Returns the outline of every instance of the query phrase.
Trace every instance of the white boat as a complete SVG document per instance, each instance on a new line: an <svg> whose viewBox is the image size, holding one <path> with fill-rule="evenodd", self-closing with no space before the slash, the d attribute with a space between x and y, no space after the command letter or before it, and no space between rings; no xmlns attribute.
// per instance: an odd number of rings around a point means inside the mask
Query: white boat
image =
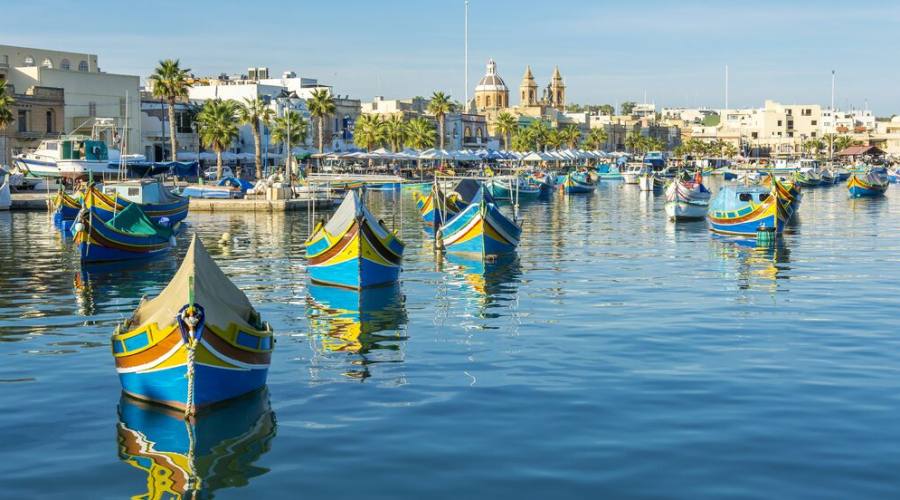
<svg viewBox="0 0 900 500"><path fill-rule="evenodd" d="M36 150L32 152L19 154L14 159L14 164L22 171L36 177L45 177L56 178L60 177L59 169L57 165L60 156L59 153L60 140L45 140L41 142Z"/></svg>
<svg viewBox="0 0 900 500"><path fill-rule="evenodd" d="M665 207L668 218L673 221L692 220L700 220L706 217L708 211L711 193L702 183L700 179L688 180L676 179L667 186L666 193L666 203Z"/></svg>
<svg viewBox="0 0 900 500"><path fill-rule="evenodd" d="M98 178L114 176L118 173L118 165L110 163L107 145L102 141L90 139L82 136L67 136L60 139L42 141L35 152L21 154L16 157L16 164L21 168L28 171L32 176L54 178L61 177L69 179L84 179L92 176Z"/></svg>
<svg viewBox="0 0 900 500"><path fill-rule="evenodd" d="M645 173L639 177L639 186L641 191L654 191L654 174Z"/></svg>
<svg viewBox="0 0 900 500"><path fill-rule="evenodd" d="M642 163L628 163L625 169L622 173L622 177L625 184L639 184L639 179L642 175L651 173L651 169L650 166Z"/></svg>
<svg viewBox="0 0 900 500"><path fill-rule="evenodd" d="M7 174L2 176L2 182L0 182L0 210L9 210L11 206L11 196L9 182L9 175Z"/></svg>

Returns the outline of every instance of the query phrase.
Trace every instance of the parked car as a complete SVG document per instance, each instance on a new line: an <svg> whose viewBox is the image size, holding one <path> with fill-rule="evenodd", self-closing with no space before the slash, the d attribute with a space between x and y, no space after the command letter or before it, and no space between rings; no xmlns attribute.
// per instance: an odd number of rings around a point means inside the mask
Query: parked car
<svg viewBox="0 0 900 500"><path fill-rule="evenodd" d="M208 180L217 180L217 167L213 166L206 169L203 174L204 178ZM228 177L234 177L233 172L229 166L224 166L222 176L223 178Z"/></svg>

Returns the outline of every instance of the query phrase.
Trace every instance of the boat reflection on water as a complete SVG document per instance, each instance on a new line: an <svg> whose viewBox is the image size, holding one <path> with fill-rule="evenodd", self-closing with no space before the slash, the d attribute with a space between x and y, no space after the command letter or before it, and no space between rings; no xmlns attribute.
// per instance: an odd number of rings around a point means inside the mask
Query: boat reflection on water
<svg viewBox="0 0 900 500"><path fill-rule="evenodd" d="M713 234L712 240L716 246L716 251L724 261L736 261L738 265L737 270L738 285L740 289L749 289L754 288L761 284L773 292L783 289L784 282L779 288L779 283L790 279L790 250L782 238L778 238L773 245L758 245L755 239L749 238L732 238Z"/></svg>
<svg viewBox="0 0 900 500"><path fill-rule="evenodd" d="M124 261L101 263L82 264L79 270L74 273L72 284L79 315L87 317L95 315L100 302L120 297L130 300L140 298L150 289L159 287L161 279L168 279L176 271L178 262L165 255L139 261Z"/></svg>
<svg viewBox="0 0 900 500"><path fill-rule="evenodd" d="M471 258L464 255L448 253L444 256L447 262L445 270L458 279L451 281L451 285L456 285L470 292L465 294L466 298L474 300L479 306L478 317L483 319L500 317L500 313L488 313L490 308L502 306L503 302L515 300L517 285L521 272L520 262L516 254L503 255L486 262L479 258Z"/></svg>
<svg viewBox="0 0 900 500"><path fill-rule="evenodd" d="M246 486L252 478L268 473L268 469L252 465L268 451L276 432L276 421L269 402L268 391L264 388L246 396L236 399L196 416L193 421L186 421L182 412L140 401L123 394L118 407L117 441L120 460L147 473L146 493L131 497L146 499L212 498L212 492L225 488Z"/></svg>
<svg viewBox="0 0 900 500"><path fill-rule="evenodd" d="M325 355L329 353L348 353L354 356L351 364L355 367L343 373L346 377L363 380L371 376L370 366L379 363L399 363L403 361L401 345L396 342L407 340L406 335L401 331L408 320L405 305L405 299L397 282L390 285L356 290L311 283L308 288L307 303L307 315L310 327L310 333L318 353Z"/></svg>

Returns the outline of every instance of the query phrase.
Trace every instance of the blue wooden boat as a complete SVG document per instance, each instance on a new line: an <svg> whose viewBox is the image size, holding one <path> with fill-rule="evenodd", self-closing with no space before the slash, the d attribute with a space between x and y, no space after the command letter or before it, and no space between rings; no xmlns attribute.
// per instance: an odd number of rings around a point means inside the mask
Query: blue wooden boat
<svg viewBox="0 0 900 500"><path fill-rule="evenodd" d="M514 221L506 217L500 210L488 191L481 186L476 193L468 207L448 221L441 230L438 238L446 251L478 255L484 258L514 252L518 244L521 233L521 227Z"/></svg>
<svg viewBox="0 0 900 500"><path fill-rule="evenodd" d="M384 224L372 215L356 190L350 190L346 195L341 205L327 223L317 225L305 244L309 263L307 269L313 282L356 289L387 284L398 280L402 257L405 246L396 233L387 229Z"/></svg>
<svg viewBox="0 0 900 500"><path fill-rule="evenodd" d="M212 498L218 490L247 485L251 479L265 473L267 469L253 466L269 449L276 432L276 419L269 402L268 391L262 390L217 406L214 411L206 412L186 423L182 413L122 395L118 407L118 422L116 428L119 460L145 473L147 492L131 498L153 499Z"/></svg>
<svg viewBox="0 0 900 500"><path fill-rule="evenodd" d="M89 185L85 192L83 205L88 208L95 209L95 213L104 220L108 220L121 211L129 204L134 203L138 204L148 218L157 223L166 219L171 225L183 220L187 217L189 208L189 198L173 195L160 181L153 179L143 179L103 185L101 191L101 186L94 184Z"/></svg>
<svg viewBox="0 0 900 500"><path fill-rule="evenodd" d="M870 168L866 173L852 173L848 181L848 189L851 197L857 198L866 197L878 197L884 195L889 185L886 169L882 167Z"/></svg>
<svg viewBox="0 0 900 500"><path fill-rule="evenodd" d="M431 192L426 196L418 192L414 192L414 198L416 202L416 206L426 225L430 227L440 226L443 221L457 214L469 204L455 191L445 195L437 183L433 183Z"/></svg>
<svg viewBox="0 0 900 500"><path fill-rule="evenodd" d="M539 171L532 173L528 181L530 184L535 185L539 188L539 199L544 199L548 198L556 188L556 176L545 172Z"/></svg>
<svg viewBox="0 0 900 500"><path fill-rule="evenodd" d="M535 200L539 198L541 194L541 188L539 185L530 183L526 180L517 176L505 176L503 177L495 177L487 181L485 185L495 200L512 201L526 201Z"/></svg>
<svg viewBox="0 0 900 500"><path fill-rule="evenodd" d="M81 197L76 197L68 195L64 190L60 189L51 201L51 206L53 210L53 221L59 228L65 231L69 229L81 210Z"/></svg>
<svg viewBox="0 0 900 500"><path fill-rule="evenodd" d="M170 227L155 223L146 216L137 204L130 204L106 221L98 215L96 209L90 208L83 209L72 229L74 237L82 262L102 262L150 258L165 252L175 245L174 235L180 226Z"/></svg>
<svg viewBox="0 0 900 500"><path fill-rule="evenodd" d="M580 176L577 174L569 174L564 177L560 183L561 189L565 194L572 194L593 193L595 189L596 185L589 182L585 176Z"/></svg>
<svg viewBox="0 0 900 500"><path fill-rule="evenodd" d="M708 217L711 230L718 233L745 236L756 236L758 230L762 228L775 228L776 234L781 234L786 224L794 214L794 207L777 193L779 183L776 179L775 186L751 185L726 186L719 191L709 208Z"/></svg>
<svg viewBox="0 0 900 500"><path fill-rule="evenodd" d="M142 302L130 318L118 326L111 340L116 367L124 392L132 397L172 407L190 414L212 405L256 391L265 386L274 342L272 328L262 320L245 295L222 272L195 235L180 268L164 290L154 299Z"/></svg>

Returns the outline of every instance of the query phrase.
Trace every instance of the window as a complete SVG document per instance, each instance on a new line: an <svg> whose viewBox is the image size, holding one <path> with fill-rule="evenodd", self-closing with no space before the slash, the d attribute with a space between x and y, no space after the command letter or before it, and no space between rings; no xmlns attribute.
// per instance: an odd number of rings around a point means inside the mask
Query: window
<svg viewBox="0 0 900 500"><path fill-rule="evenodd" d="M127 103L125 98L120 96L119 101L119 116L123 118L126 114L126 107Z"/></svg>
<svg viewBox="0 0 900 500"><path fill-rule="evenodd" d="M777 122L777 126L779 126L779 127L783 125L783 124L782 120L778 120Z"/></svg>
<svg viewBox="0 0 900 500"><path fill-rule="evenodd" d="M51 69L53 68L53 64L51 60L49 58L45 58L42 63L41 66L45 68Z"/></svg>
<svg viewBox="0 0 900 500"><path fill-rule="evenodd" d="M28 117L26 110L18 110L18 133L24 133L28 132L28 125L27 121Z"/></svg>
<svg viewBox="0 0 900 500"><path fill-rule="evenodd" d="M80 61L78 67L78 71L83 72L87 72L89 71L89 67L87 61Z"/></svg>
<svg viewBox="0 0 900 500"><path fill-rule="evenodd" d="M491 97L489 96L485 96L485 107L490 107L491 105Z"/></svg>
<svg viewBox="0 0 900 500"><path fill-rule="evenodd" d="M46 131L48 134L53 133L54 129L53 118L53 113L50 109L46 113Z"/></svg>
<svg viewBox="0 0 900 500"><path fill-rule="evenodd" d="M64 58L61 62L60 67L60 69L67 71L71 70L71 64L69 60Z"/></svg>
<svg viewBox="0 0 900 500"><path fill-rule="evenodd" d="M761 202L765 201L768 198L769 194L767 193L760 193L758 196L758 200Z"/></svg>
<svg viewBox="0 0 900 500"><path fill-rule="evenodd" d="M751 201L753 196L749 193L740 193L739 196L740 201L747 202Z"/></svg>
<svg viewBox="0 0 900 500"><path fill-rule="evenodd" d="M88 107L88 115L91 117L96 117L96 102L89 102Z"/></svg>
<svg viewBox="0 0 900 500"><path fill-rule="evenodd" d="M464 130L464 137L468 138L472 135L470 127L466 126Z"/></svg>
<svg viewBox="0 0 900 500"><path fill-rule="evenodd" d="M35 59L31 56L26 56L24 60L24 65L28 67L34 66L35 64Z"/></svg>
<svg viewBox="0 0 900 500"><path fill-rule="evenodd" d="M521 96L521 100L524 101L525 101L526 97L526 93L523 91Z"/></svg>
<svg viewBox="0 0 900 500"><path fill-rule="evenodd" d="M816 126L817 124L817 120L812 120L811 122L811 126Z"/></svg>
<svg viewBox="0 0 900 500"><path fill-rule="evenodd" d="M752 132L751 135L752 138L754 139L758 139L758 132Z"/></svg>

